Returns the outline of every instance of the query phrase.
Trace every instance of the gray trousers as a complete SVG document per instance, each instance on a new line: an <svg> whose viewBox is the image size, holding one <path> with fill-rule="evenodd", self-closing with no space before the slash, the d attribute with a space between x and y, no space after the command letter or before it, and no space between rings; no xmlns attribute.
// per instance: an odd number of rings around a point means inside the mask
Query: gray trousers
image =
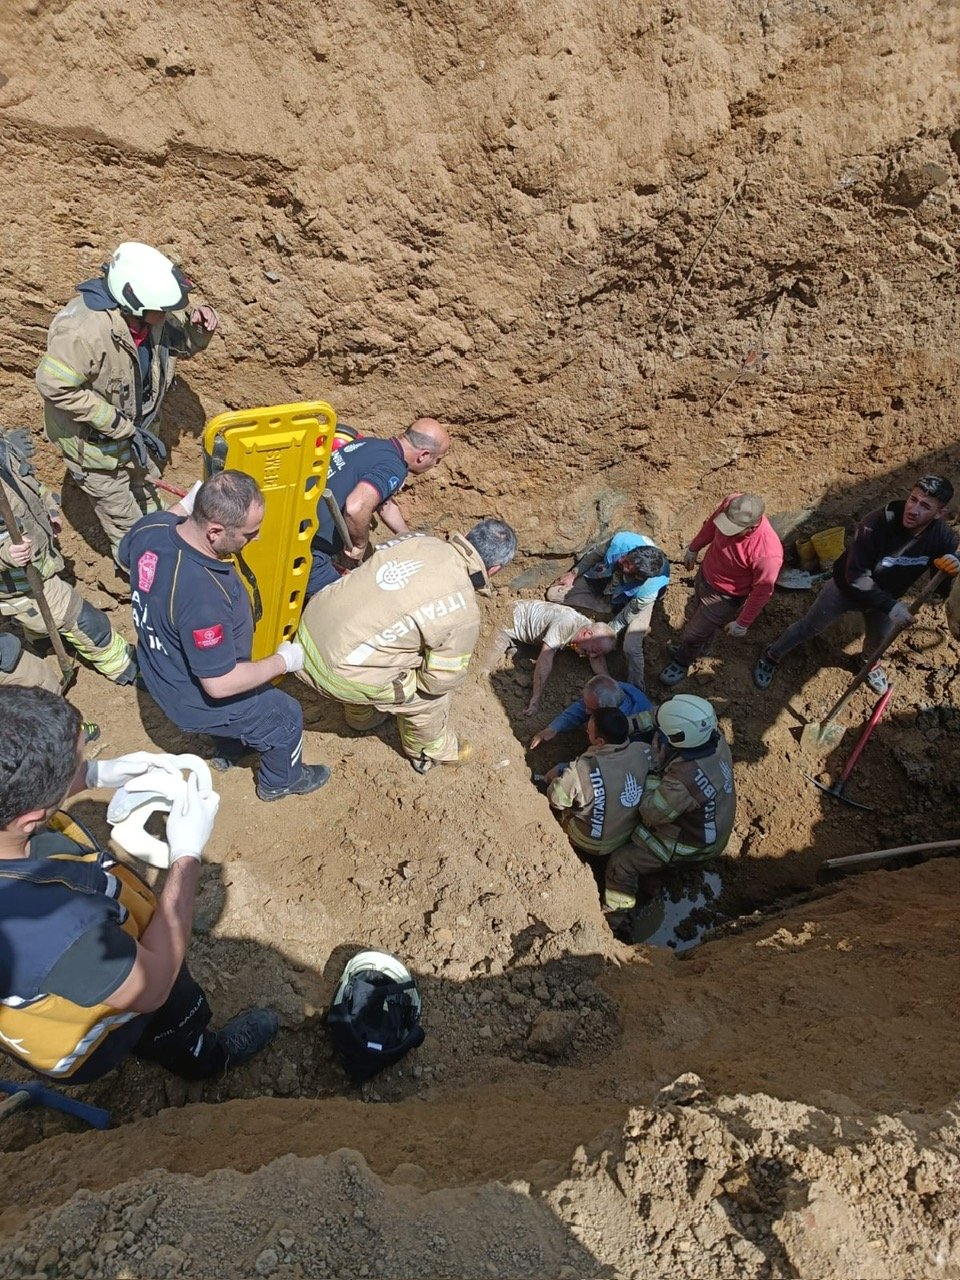
<svg viewBox="0 0 960 1280"><path fill-rule="evenodd" d="M685 624L673 653L674 662L683 667L687 667L708 652L719 630L738 616L747 597L732 597L716 590L705 577L701 569L697 575L694 586L694 598L689 604Z"/></svg>
<svg viewBox="0 0 960 1280"><path fill-rule="evenodd" d="M813 604L804 616L786 630L768 649L769 656L777 662L802 643L818 635L845 613L857 612L862 614L865 624L863 656L867 656L895 633L896 629L888 614L876 609L863 610L858 604L842 594L831 579L823 587Z"/></svg>

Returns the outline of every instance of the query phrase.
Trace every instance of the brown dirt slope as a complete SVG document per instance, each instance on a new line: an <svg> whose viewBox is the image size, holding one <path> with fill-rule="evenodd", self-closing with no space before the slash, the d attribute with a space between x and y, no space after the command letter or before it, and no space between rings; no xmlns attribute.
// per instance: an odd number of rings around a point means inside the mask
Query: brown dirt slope
<svg viewBox="0 0 960 1280"><path fill-rule="evenodd" d="M6 422L39 425L32 377L50 316L118 239L140 237L174 252L224 319L209 353L184 369L164 421L173 481L196 477L201 423L221 408L326 396L345 421L385 434L425 411L452 422L456 446L442 471L410 488L411 522L446 531L494 511L516 524L524 554L486 607L491 628L516 590L531 595L593 535L625 524L650 530L673 557L723 493L750 486L789 524L812 528L856 518L931 468L959 476L957 259L960 204L960 23L955 7L930 0L561 6L359 3L329 10L299 0L151 5L150 14L86 0L6 0L0 56L0 379ZM83 1095L112 1108L121 1128L85 1135L46 1112L5 1121L0 1167L11 1274L131 1274L911 1276L960 1274L955 1227L956 1029L956 862L865 877L680 959L611 941L589 871L573 858L529 778L528 663L467 683L456 716L479 750L469 771L412 776L393 735L351 737L333 707L305 698L308 759L330 762L335 780L314 800L259 806L247 771L230 774L204 880L192 961L221 1020L258 998L281 1010L282 1037L263 1059L223 1081L189 1089L134 1064ZM748 676L757 645L799 614L804 597L780 594L747 641L722 643L689 684L716 700L735 750L740 809L720 898L727 914L810 888L822 857L954 832L958 786L957 650L933 609L891 660L897 701L850 784L876 811L857 815L824 798L803 778L795 731L840 692L852 630L790 663L775 698L759 698ZM372 942L400 952L422 979L429 1036L423 1050L356 1099L332 1061L318 1022L349 947ZM83 672L75 697L104 726L103 752L184 743L149 703ZM130 627L80 495L65 487L66 548L85 591ZM648 646L654 672L690 593L679 567ZM561 657L545 719L578 688L583 669ZM704 1081L669 1099L656 1093L686 1071ZM40 445L43 473L59 486L59 461Z"/></svg>

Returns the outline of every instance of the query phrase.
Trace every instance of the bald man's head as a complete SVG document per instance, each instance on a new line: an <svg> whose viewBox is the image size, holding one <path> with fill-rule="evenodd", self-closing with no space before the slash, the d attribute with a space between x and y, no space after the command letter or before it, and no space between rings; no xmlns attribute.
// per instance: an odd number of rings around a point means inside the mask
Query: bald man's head
<svg viewBox="0 0 960 1280"><path fill-rule="evenodd" d="M440 422L435 419L426 417L417 419L400 438L401 448L410 471L415 474L421 474L429 470L442 460L450 446L449 434Z"/></svg>

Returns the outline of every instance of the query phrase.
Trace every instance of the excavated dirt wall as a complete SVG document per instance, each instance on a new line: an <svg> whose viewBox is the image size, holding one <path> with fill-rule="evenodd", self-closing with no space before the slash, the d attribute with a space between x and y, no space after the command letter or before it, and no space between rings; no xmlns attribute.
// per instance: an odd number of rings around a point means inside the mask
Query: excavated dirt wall
<svg viewBox="0 0 960 1280"><path fill-rule="evenodd" d="M354 3L346 9L291 0L107 6L87 0L4 0L0 41L0 383L6 424L40 426L33 377L50 317L119 239L144 238L181 260L223 322L207 354L184 367L163 419L173 482L196 478L201 424L220 409L325 396L345 421L385 435L424 412L450 421L456 443L444 466L408 489L411 523L447 531L494 512L515 524L523 552L484 609L491 630L517 593L532 596L595 535L626 525L651 531L673 558L722 494L744 486L764 493L784 532L853 521L930 469L960 477L957 262L960 203L960 10L938 0L690 5ZM824 640L785 668L776 696L760 697L748 675L758 646L799 615L810 597L780 592L746 640L723 642L688 685L715 700L734 746L740 804L734 840L719 869L726 915L799 892L807 901L685 957L614 943L601 916L592 874L573 857L528 773L560 758L561 743L526 758L529 663L468 681L455 715L478 749L469 771L414 777L393 736L351 737L334 707L304 695L308 759L331 763L335 779L316 799L269 808L256 802L249 773L229 774L204 876L191 962L222 1020L256 999L274 1003L283 1021L277 1045L234 1076L190 1089L136 1063L80 1094L112 1109L119 1127L99 1136L38 1110L3 1122L2 1269L11 1274L141 1275L958 1276L956 1130L957 864L950 861L813 889L823 857L955 834L958 771L957 648L931 608L891 661L897 700L850 784L875 810L854 814L805 780L795 733L840 693L854 630ZM320 1021L346 954L370 942L401 953L422 980L428 1038L422 1050L357 1097L330 1057ZM149 745L192 747L145 698L82 673L75 699L102 723L104 755ZM81 495L65 485L66 549L85 592L129 632L129 614ZM653 674L690 595L679 565L647 647ZM560 657L544 720L578 689L584 670ZM60 460L41 442L40 469L59 487Z"/></svg>

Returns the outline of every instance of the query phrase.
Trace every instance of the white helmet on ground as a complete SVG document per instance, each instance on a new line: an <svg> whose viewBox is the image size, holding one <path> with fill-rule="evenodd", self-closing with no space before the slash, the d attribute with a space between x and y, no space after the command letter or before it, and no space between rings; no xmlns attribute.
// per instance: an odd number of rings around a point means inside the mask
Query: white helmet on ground
<svg viewBox="0 0 960 1280"><path fill-rule="evenodd" d="M656 714L656 723L673 747L683 749L695 748L706 743L717 729L717 717L713 705L706 699L691 694L678 694L661 704Z"/></svg>
<svg viewBox="0 0 960 1280"><path fill-rule="evenodd" d="M357 976L364 974L383 975L401 984L411 984L409 995L418 1016L421 1008L420 995L409 970L395 955L381 951L369 950L357 953L347 962L335 994L333 1004L337 1004L345 997L348 987Z"/></svg>
<svg viewBox="0 0 960 1280"><path fill-rule="evenodd" d="M107 265L105 286L124 312L140 317L146 311L166 311L177 310L186 304L190 284L180 269L166 256L150 246L137 242L124 242L118 246Z"/></svg>

